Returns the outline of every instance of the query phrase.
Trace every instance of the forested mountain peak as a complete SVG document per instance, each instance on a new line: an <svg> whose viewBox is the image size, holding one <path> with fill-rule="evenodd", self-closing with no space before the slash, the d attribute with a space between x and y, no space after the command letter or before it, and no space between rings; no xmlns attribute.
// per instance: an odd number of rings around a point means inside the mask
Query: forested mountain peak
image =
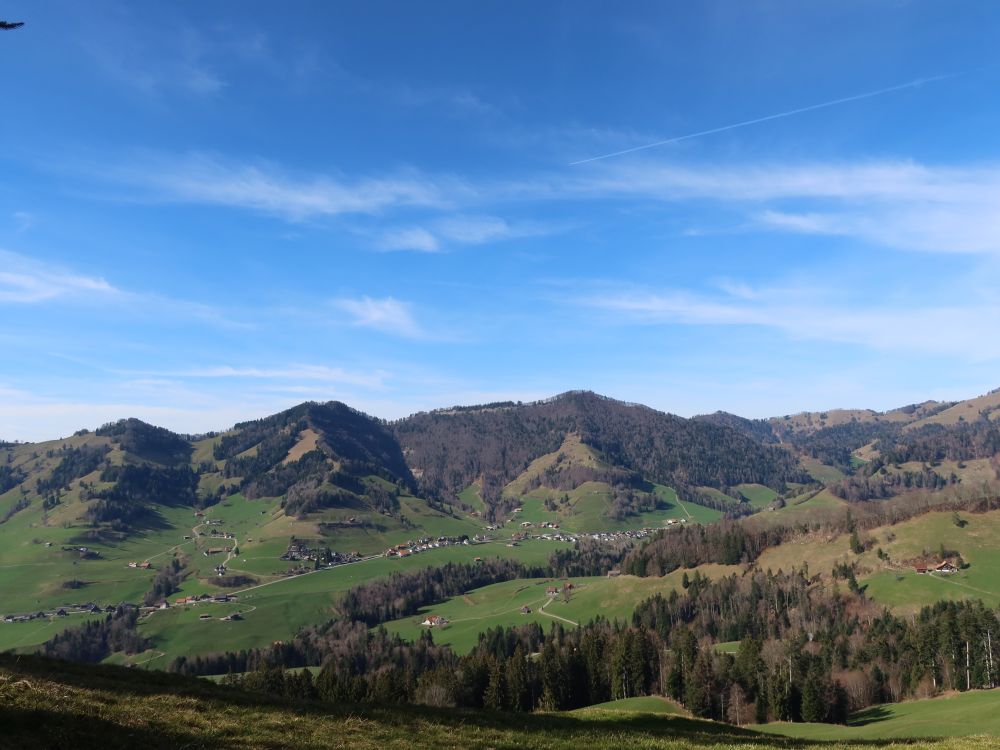
<svg viewBox="0 0 1000 750"><path fill-rule="evenodd" d="M731 427L683 418L640 405L626 403L588 391L571 391L546 400L523 404L419 413L393 424L393 429L424 493L445 499L455 496L473 482L480 482L484 499L491 503L499 499L504 486L525 470L532 460L558 450L569 433L578 434L583 443L598 451L609 464L641 474L648 479L677 487L696 486L725 487L743 482L761 483L779 488L798 473L793 457L784 450L764 445Z"/></svg>
<svg viewBox="0 0 1000 750"><path fill-rule="evenodd" d="M327 498L340 490L357 492L359 478L371 475L412 487L414 481L398 443L390 430L382 422L340 402L332 401L324 403L307 402L269 417L239 424L219 439L213 450L214 459L225 462L223 471L227 477L239 477L243 492L251 497L276 496L291 493L311 504L319 496Z"/></svg>
<svg viewBox="0 0 1000 750"><path fill-rule="evenodd" d="M133 459L168 466L179 466L189 462L192 451L189 439L165 428L154 426L136 418L128 418L106 424L96 430L96 435L110 438L120 446L121 450Z"/></svg>

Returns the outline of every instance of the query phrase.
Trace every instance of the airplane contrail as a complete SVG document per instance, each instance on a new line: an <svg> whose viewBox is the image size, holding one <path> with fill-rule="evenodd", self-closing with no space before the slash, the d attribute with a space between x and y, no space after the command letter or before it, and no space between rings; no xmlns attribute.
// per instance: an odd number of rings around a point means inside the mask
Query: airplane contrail
<svg viewBox="0 0 1000 750"><path fill-rule="evenodd" d="M571 162L568 166L574 166L640 151L748 126L842 104L869 98L963 75L963 72L920 78L901 84L868 92L761 117L680 136Z"/></svg>

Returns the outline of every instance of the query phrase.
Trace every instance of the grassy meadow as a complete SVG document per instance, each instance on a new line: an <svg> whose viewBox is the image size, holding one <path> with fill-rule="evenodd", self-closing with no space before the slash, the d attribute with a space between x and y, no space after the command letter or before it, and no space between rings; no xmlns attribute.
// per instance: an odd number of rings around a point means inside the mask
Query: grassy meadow
<svg viewBox="0 0 1000 750"><path fill-rule="evenodd" d="M460 653L468 652L477 644L479 633L495 626L514 626L536 621L546 629L557 621L569 628L600 617L630 621L636 604L656 594L680 590L684 571L675 571L667 576L652 578L621 576L616 578L586 577L563 579L519 579L483 587L422 610L419 614L387 623L385 628L409 640L415 640L426 627L419 624L430 614L442 615L449 620L448 626L432 631L436 643L447 644ZM740 572L739 566L706 565L697 569L704 575L711 578ZM547 595L546 589L551 586L560 587L560 593L554 596ZM573 589L566 594L561 591L566 582L573 584ZM530 607L531 613L521 613L521 607Z"/></svg>
<svg viewBox="0 0 1000 750"><path fill-rule="evenodd" d="M755 726L754 729L810 741L879 740L890 739L960 737L972 735L990 735L1000 738L1000 690L961 693L923 700L875 706L853 714L846 725L775 723Z"/></svg>
<svg viewBox="0 0 1000 750"><path fill-rule="evenodd" d="M366 707L289 701L232 690L205 680L110 667L98 667L0 655L0 724L3 728L2 744L25 750L59 747L102 750L133 748L247 748L265 750L290 747L312 750L349 747L353 750L412 750L415 743L447 750L539 748L545 750L569 750L626 746L640 750L721 750L777 748L848 750L873 747L888 750L986 750L997 743L989 736L897 741L877 738L879 723L868 724L867 736L827 740L828 734L810 725L773 725L760 728L740 728L656 710L661 699L642 699L565 714L523 714L414 707ZM966 735L990 731L996 721L989 713L994 704L983 703L963 716ZM953 725L944 715L939 717L942 736ZM786 737L772 732L801 730L805 736ZM821 727L830 733L849 731L853 728Z"/></svg>

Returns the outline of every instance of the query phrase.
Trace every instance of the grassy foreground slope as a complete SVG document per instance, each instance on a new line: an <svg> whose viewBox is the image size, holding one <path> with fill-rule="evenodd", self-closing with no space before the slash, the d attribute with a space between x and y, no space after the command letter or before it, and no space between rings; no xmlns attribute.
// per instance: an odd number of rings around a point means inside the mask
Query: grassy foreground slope
<svg viewBox="0 0 1000 750"><path fill-rule="evenodd" d="M957 737L972 734L987 734L1000 738L1000 692L994 691L974 691L923 700L875 706L852 715L848 725L774 723L757 727L762 731L809 740L867 740L936 737Z"/></svg>
<svg viewBox="0 0 1000 750"><path fill-rule="evenodd" d="M743 748L872 747L872 743L807 744L796 740L678 716L593 710L584 715L522 715L423 708L365 708L312 703L297 704L234 691L203 680L181 678L163 673L142 673L115 667L92 667L27 657L0 656L0 746L26 749L59 747L90 748L331 748L349 747L358 750L409 750L415 746L442 748L540 748L552 750L624 746L662 750ZM876 746L890 748L961 750L993 747L992 737L898 744L887 742Z"/></svg>

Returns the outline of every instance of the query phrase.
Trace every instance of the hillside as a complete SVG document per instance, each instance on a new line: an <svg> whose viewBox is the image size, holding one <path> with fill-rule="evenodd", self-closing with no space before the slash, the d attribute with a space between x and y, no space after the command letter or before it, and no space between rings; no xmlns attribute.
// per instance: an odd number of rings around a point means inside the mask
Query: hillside
<svg viewBox="0 0 1000 750"><path fill-rule="evenodd" d="M993 742L1000 733L1000 696L994 691L973 691L967 693L951 694L929 699L875 706L854 714L846 726L821 725L804 723L796 724L780 722L754 727L760 731L798 738L805 741L881 740L909 738L960 737L974 734L989 735Z"/></svg>
<svg viewBox="0 0 1000 750"><path fill-rule="evenodd" d="M838 408L820 412L805 412L779 417L773 417L767 420L777 434L784 438L796 434L816 432L825 428L836 427L849 424L869 424L873 423L892 424L902 426L930 418L943 411L955 406L954 402L939 402L930 400L917 404L913 404L882 412L869 409L848 409Z"/></svg>
<svg viewBox="0 0 1000 750"><path fill-rule="evenodd" d="M30 750L60 746L100 750L119 748L317 748L349 747L361 750L411 750L417 737L421 745L445 748L543 748L557 750L628 745L653 750L760 748L809 748L822 746L684 716L592 709L575 715L559 714L514 715L497 712L395 707L382 709L317 703L300 699L276 699L217 686L205 681L163 674L141 674L121 668L75 665L43 659L0 657L0 717L5 745ZM867 747L960 750L989 747L992 740L972 738L927 742L839 744L839 748Z"/></svg>
<svg viewBox="0 0 1000 750"><path fill-rule="evenodd" d="M1000 419L1000 388L978 397L961 401L951 405L945 409L936 411L909 424L906 429L917 429L929 424L951 425L983 419L994 421Z"/></svg>
<svg viewBox="0 0 1000 750"><path fill-rule="evenodd" d="M728 426L673 416L646 407L612 400L589 392L570 392L545 401L528 404L501 403L417 414L396 423L393 427L420 488L428 495L443 498L457 497L473 483L478 483L482 499L492 506L505 498L505 489L542 456L557 453L570 435L579 436L579 442L597 452L604 464L633 474L632 482L646 481L674 487L684 499L694 499L688 489L701 486L720 489L743 483L756 483L783 490L787 481L802 480L803 474L793 457L780 448L765 445Z"/></svg>

